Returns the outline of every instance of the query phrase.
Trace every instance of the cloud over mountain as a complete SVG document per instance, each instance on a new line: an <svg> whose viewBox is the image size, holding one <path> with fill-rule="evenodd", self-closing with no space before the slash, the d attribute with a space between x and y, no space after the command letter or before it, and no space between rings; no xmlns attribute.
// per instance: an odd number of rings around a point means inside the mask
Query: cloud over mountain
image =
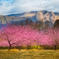
<svg viewBox="0 0 59 59"><path fill-rule="evenodd" d="M51 0L0 0L0 15L5 15L10 14L21 13L31 11L35 11L46 10L50 11L59 12L59 0L53 0L55 1Z"/></svg>

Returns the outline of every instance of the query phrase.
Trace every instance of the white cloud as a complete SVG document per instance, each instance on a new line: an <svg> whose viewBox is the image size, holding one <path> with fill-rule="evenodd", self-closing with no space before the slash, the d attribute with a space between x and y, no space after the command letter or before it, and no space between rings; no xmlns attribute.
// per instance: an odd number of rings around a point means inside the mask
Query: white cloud
<svg viewBox="0 0 59 59"><path fill-rule="evenodd" d="M0 15L4 15L16 13L19 13L31 11L35 11L46 10L55 12L59 12L59 0L11 0L7 1L5 0L1 0L0 3Z"/></svg>

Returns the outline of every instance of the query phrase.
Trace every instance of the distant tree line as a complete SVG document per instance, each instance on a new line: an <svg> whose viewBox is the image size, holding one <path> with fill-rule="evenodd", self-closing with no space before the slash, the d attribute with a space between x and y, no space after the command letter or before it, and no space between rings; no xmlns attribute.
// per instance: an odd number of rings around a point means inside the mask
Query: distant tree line
<svg viewBox="0 0 59 59"><path fill-rule="evenodd" d="M55 22L54 27L59 28L59 20L58 18Z"/></svg>
<svg viewBox="0 0 59 59"><path fill-rule="evenodd" d="M22 26L27 25L25 26L29 25L35 29L43 30L51 27L55 27L59 28L59 19L56 20L53 26L52 22L48 21L43 22L43 20L41 21L37 21L33 22L32 20L27 18L26 20L14 21L12 21L10 25L21 25Z"/></svg>

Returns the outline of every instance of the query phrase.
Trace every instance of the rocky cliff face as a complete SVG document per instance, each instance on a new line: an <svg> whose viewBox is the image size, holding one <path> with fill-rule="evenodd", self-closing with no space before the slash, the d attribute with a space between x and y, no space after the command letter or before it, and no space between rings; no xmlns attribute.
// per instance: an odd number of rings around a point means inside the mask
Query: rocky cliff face
<svg viewBox="0 0 59 59"><path fill-rule="evenodd" d="M53 23L58 19L59 19L59 13L54 12L56 13L52 12L51 12L43 10L44 11L35 11L27 12L20 14L14 14L5 16L1 16L0 14L0 24L6 24L8 21L9 23L13 21L17 21L26 20L27 18L32 20L33 22L37 21L41 21L44 22L49 21Z"/></svg>

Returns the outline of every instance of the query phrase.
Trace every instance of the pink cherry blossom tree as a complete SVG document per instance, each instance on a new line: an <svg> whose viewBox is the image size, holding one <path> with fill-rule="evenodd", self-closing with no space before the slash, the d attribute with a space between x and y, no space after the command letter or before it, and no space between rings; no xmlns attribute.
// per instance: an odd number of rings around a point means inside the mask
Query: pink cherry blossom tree
<svg viewBox="0 0 59 59"><path fill-rule="evenodd" d="M51 28L46 30L45 29L44 33L43 33L41 38L40 39L40 45L50 46L54 46L56 51L57 47L58 49L59 43L59 29L55 28Z"/></svg>
<svg viewBox="0 0 59 59"><path fill-rule="evenodd" d="M29 26L19 26L11 25L13 26L8 26L5 28L3 28L3 32L2 30L0 37L2 39L1 43L3 40L4 44L0 44L2 46L9 46L9 50L12 48L10 47L19 46L17 47L22 46L26 45L28 48L28 46L37 45L39 42L40 35L38 30L36 28L35 30L28 25ZM6 42L7 42L7 43L6 44Z"/></svg>

